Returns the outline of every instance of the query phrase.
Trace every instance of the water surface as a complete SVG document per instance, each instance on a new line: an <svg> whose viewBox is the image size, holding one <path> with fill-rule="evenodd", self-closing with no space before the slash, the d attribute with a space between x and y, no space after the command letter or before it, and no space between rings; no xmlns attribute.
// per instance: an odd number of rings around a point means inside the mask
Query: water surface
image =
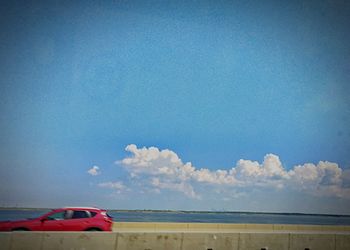
<svg viewBox="0 0 350 250"><path fill-rule="evenodd" d="M108 212L112 217L114 221L125 222L173 222L196 223L241 223L264 224L296 224L319 225L350 225L350 216L342 215L320 215L308 214L256 213L234 212L182 212L173 211L169 212L161 211L122 211L112 210ZM14 220L31 218L35 218L51 210L48 209L28 209L24 210L14 209L0 209L0 221L9 220Z"/></svg>

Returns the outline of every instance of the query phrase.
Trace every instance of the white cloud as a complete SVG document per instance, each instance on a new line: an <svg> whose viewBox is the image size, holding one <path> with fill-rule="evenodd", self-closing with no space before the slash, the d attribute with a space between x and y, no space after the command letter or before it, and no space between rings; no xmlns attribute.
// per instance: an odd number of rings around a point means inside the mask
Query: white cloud
<svg viewBox="0 0 350 250"><path fill-rule="evenodd" d="M92 168L87 171L87 173L93 176L99 175L101 172L99 170L101 169L97 166L93 166Z"/></svg>
<svg viewBox="0 0 350 250"><path fill-rule="evenodd" d="M126 151L132 152L133 156L122 160L121 163L129 169L132 174L136 175L145 173L153 175L163 174L164 175L172 175L176 173L182 165L182 163L178 156L173 152L169 150L165 150L159 151L159 149L155 147L146 148L144 147L139 149L133 144L126 146Z"/></svg>
<svg viewBox="0 0 350 250"><path fill-rule="evenodd" d="M244 188L253 188L292 189L318 196L323 195L328 196L349 197L350 178L350 174L344 175L342 169L335 163L321 161L316 165L311 163L295 166L290 170L286 170L283 165L278 156L273 154L267 154L261 164L256 161L246 160L242 159L238 160L235 166L228 170L212 170L205 168L197 168L191 164L191 162L184 163L175 152L167 149L161 150L155 147L144 148L137 148L136 145L132 144L126 147L126 151L131 152L130 156L123 159L117 163L122 165L129 173L131 177L145 178L146 184L158 190L166 189L181 192L191 198L199 198L204 195L196 193L195 189L209 185L222 187L234 193Z"/></svg>
<svg viewBox="0 0 350 250"><path fill-rule="evenodd" d="M290 178L289 182L290 186L296 189L302 190L308 193L311 193L315 195L322 196L350 197L349 188L343 185L344 179L346 179L346 175L344 174L342 169L335 163L321 161L316 165L309 163L302 165L295 166L292 170L288 172Z"/></svg>
<svg viewBox="0 0 350 250"><path fill-rule="evenodd" d="M342 181L342 187L346 188L350 188L350 169L346 169L348 170L344 170L342 173L342 177L341 175Z"/></svg>
<svg viewBox="0 0 350 250"><path fill-rule="evenodd" d="M128 190L125 185L120 181L116 181L118 182L109 182L99 183L98 186L103 188L107 188L115 190L119 193L123 191Z"/></svg>
<svg viewBox="0 0 350 250"><path fill-rule="evenodd" d="M163 182L158 178L153 178L151 182L152 186L156 188L156 190L165 189L167 189L181 192L185 194L187 196L191 198L201 199L200 198L200 196L199 196L194 192L193 187L189 184L185 182L174 183L170 181L171 182L167 181Z"/></svg>

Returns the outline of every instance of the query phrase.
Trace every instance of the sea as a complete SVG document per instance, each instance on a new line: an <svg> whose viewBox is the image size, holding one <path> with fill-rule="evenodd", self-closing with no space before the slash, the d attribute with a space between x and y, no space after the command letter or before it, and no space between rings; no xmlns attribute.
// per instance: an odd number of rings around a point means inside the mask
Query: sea
<svg viewBox="0 0 350 250"><path fill-rule="evenodd" d="M223 223L266 224L289 224L324 225L350 225L350 215L333 215L311 214L276 213L235 212L213 212L191 211L161 211L135 210L127 211L109 210L108 214L113 217L113 220L117 222L172 222L195 223ZM50 209L0 209L0 221L15 220L34 218L38 217L50 211Z"/></svg>

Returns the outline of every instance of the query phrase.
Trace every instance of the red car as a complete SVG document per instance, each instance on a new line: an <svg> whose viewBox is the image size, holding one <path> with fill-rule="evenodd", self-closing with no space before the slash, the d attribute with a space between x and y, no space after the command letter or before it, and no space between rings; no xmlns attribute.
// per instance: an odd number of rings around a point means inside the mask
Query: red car
<svg viewBox="0 0 350 250"><path fill-rule="evenodd" d="M38 218L18 221L12 221L0 222L0 231L16 231L20 230L25 231L112 231L112 223L113 225L112 217L107 214L106 210L96 208L76 207L65 207L67 208L56 209Z"/></svg>

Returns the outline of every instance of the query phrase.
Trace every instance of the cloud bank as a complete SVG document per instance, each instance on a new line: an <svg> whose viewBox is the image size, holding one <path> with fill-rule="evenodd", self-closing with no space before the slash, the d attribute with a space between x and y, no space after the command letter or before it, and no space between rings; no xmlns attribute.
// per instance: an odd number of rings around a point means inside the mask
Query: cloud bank
<svg viewBox="0 0 350 250"><path fill-rule="evenodd" d="M325 161L321 161L317 164L310 163L294 166L292 169L288 170L283 166L278 156L273 154L266 154L261 164L256 161L240 159L231 169L224 169L212 170L205 168L197 168L190 162L184 163L175 152L167 149L161 150L155 147L147 147L138 148L135 144L131 144L126 147L126 151L131 155L117 162L125 168L133 179L143 180L145 185L159 193L163 190L170 190L182 193L188 197L195 199L201 199L204 195L198 192L203 186L219 187L234 194L240 191L254 188L263 189L287 189L301 192L317 196L341 197L342 198L350 199L350 175L349 170L344 171L335 163Z"/></svg>

